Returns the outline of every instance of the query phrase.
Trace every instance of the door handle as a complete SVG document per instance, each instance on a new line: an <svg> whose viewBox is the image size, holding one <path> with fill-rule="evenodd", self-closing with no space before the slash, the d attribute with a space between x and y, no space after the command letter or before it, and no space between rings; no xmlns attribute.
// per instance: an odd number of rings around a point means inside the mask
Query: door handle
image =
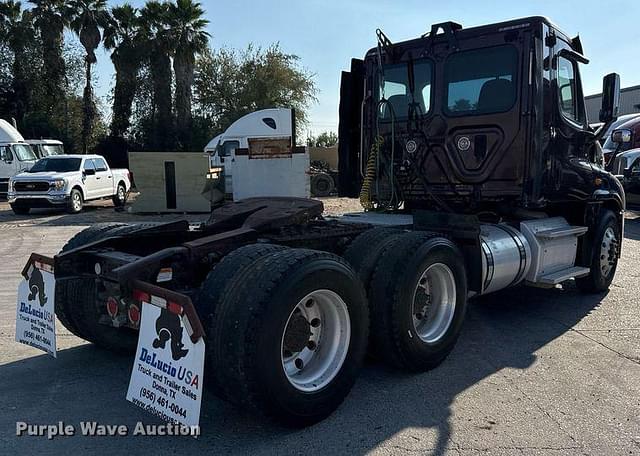
<svg viewBox="0 0 640 456"><path fill-rule="evenodd" d="M102 178L100 176L96 176L97 181L98 180Z"/></svg>
<svg viewBox="0 0 640 456"><path fill-rule="evenodd" d="M113 177L110 175L106 177L109 179L110 179Z"/></svg>

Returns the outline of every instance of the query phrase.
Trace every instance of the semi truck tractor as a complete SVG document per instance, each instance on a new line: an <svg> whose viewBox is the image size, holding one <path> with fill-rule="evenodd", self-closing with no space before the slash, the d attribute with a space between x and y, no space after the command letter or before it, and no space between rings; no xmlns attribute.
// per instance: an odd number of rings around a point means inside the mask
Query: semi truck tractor
<svg viewBox="0 0 640 456"><path fill-rule="evenodd" d="M0 198L7 198L9 180L13 176L30 168L36 162L37 157L32 148L24 139L17 129L10 123L0 118Z"/></svg>
<svg viewBox="0 0 640 456"><path fill-rule="evenodd" d="M339 115L340 193L361 199L365 211L341 217L325 216L321 202L302 198L250 198L216 208L205 223L190 225L186 221L149 225L95 225L79 233L52 259L34 258L54 264L56 317L74 334L109 350L128 353L135 349L142 302L149 302L185 316L190 336L205 339L205 380L211 391L225 400L293 426L305 426L324 419L339 406L352 388L366 353L395 368L409 372L423 372L437 367L455 347L470 299L513 286L553 287L571 279L582 293L599 293L608 289L615 274L622 243L625 196L620 182L600 165L598 137L616 117L619 95L619 76L605 75L600 130L594 132L587 123L579 66L588 63L579 38L570 38L545 17L529 17L467 29L454 22L436 24L422 36L395 44L379 30L377 44L342 74Z"/></svg>

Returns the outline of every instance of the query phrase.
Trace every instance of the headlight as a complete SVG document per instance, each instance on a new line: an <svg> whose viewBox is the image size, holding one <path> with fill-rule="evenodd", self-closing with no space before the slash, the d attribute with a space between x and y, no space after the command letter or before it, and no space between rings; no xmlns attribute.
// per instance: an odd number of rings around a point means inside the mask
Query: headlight
<svg viewBox="0 0 640 456"><path fill-rule="evenodd" d="M56 190L63 190L66 184L66 181L63 179L58 179L54 181L53 180L52 187Z"/></svg>

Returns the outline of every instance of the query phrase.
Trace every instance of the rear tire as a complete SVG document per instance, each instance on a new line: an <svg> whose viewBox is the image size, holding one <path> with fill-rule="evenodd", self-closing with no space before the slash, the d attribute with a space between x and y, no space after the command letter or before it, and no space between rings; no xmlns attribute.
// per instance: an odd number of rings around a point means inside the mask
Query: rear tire
<svg viewBox="0 0 640 456"><path fill-rule="evenodd" d="M70 283L82 279L69 279L71 280L56 281L55 296L55 312L57 317L63 325L66 328L73 334L88 341L89 335L79 327L77 325L73 317L74 309L78 304L77 298L73 300L70 295ZM60 253L62 253L96 241L107 236L108 232L117 228L126 225L115 223L100 223L92 226L81 231L71 238L63 247Z"/></svg>
<svg viewBox="0 0 640 456"><path fill-rule="evenodd" d="M10 204L10 206L15 215L25 215L29 214L30 210L30 207L28 206L17 204L13 203L15 204Z"/></svg>
<svg viewBox="0 0 640 456"><path fill-rule="evenodd" d="M251 244L239 248L226 255L219 263L215 265L204 281L195 304L196 309L204 327L212 327L216 318L216 310L222 298L228 294L230 290L237 286L238 281L244 281L246 270L258 260L268 254L284 250L287 247L271 244ZM207 343L205 361L205 384L218 396L225 399L224 388L217 382L218 377L215 373L224 367L216 365L216 360L211 351L211 347Z"/></svg>
<svg viewBox="0 0 640 456"><path fill-rule="evenodd" d="M288 249L263 256L244 271L244 277L227 290L217 309L217 317L206 330L212 353L216 360L218 384L223 385L226 398L241 407L255 410L293 427L307 426L323 419L334 411L342 402L354 384L366 350L368 322L368 311L363 289L351 267L341 258L329 253L300 249ZM319 318L308 319L317 309Z"/></svg>
<svg viewBox="0 0 640 456"><path fill-rule="evenodd" d="M126 188L125 188L124 184L120 183L119 183L117 188L116 193L113 197L112 200L115 207L121 207L125 206L127 198Z"/></svg>
<svg viewBox="0 0 640 456"><path fill-rule="evenodd" d="M70 197L69 201L67 205L67 212L72 214L81 212L83 205L83 199L82 192L75 188L71 190Z"/></svg>
<svg viewBox="0 0 640 456"><path fill-rule="evenodd" d="M403 235L384 250L372 276L369 300L371 308L372 338L375 353L380 356L391 366L414 372L427 371L439 365L453 349L459 335L466 311L467 299L466 273L464 260L458 248L450 240L431 233L410 232Z"/></svg>
<svg viewBox="0 0 640 456"><path fill-rule="evenodd" d="M98 323L101 315L96 302L97 291L95 281L89 278L82 279L71 279L56 283L56 314L63 325L72 333L100 347L116 353L129 354L135 351L138 336L135 330L128 328L116 328ZM99 224L82 231L69 241L63 248L63 252L112 236L123 234L145 227L144 225L108 224Z"/></svg>
<svg viewBox="0 0 640 456"><path fill-rule="evenodd" d="M359 235L353 240L345 251L343 256L347 262L355 269L368 294L370 284L371 276L383 250L392 242L405 232L398 228L378 227L366 231Z"/></svg>
<svg viewBox="0 0 640 456"><path fill-rule="evenodd" d="M579 290L585 293L599 293L608 290L616 272L618 261L618 252L621 235L617 218L611 210L603 210L596 226L593 236L587 237L582 241L590 243L587 253L583 254L588 258L583 262L584 266L589 267L590 271L588 275L584 277L575 279L576 285Z"/></svg>

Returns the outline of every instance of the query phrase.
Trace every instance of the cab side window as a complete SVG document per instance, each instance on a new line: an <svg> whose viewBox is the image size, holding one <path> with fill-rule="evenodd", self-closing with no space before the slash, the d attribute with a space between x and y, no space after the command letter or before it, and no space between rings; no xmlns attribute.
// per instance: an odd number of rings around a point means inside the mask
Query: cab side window
<svg viewBox="0 0 640 456"><path fill-rule="evenodd" d="M0 146L0 160L7 162L9 162L13 160L13 155L10 148L6 146L2 146L1 148Z"/></svg>
<svg viewBox="0 0 640 456"><path fill-rule="evenodd" d="M100 158L95 158L97 159L93 159L95 166L97 172L103 172L108 170L108 168L105 161L104 160Z"/></svg>
<svg viewBox="0 0 640 456"><path fill-rule="evenodd" d="M95 171L94 161L91 159L86 159L84 163L84 165L83 169L86 170L93 170Z"/></svg>
<svg viewBox="0 0 640 456"><path fill-rule="evenodd" d="M223 145L219 155L222 157L226 157L231 156L234 151L239 147L239 141L226 141Z"/></svg>
<svg viewBox="0 0 640 456"><path fill-rule="evenodd" d="M560 108L563 114L569 119L578 123L582 123L584 119L579 108L578 102L575 63L563 57L558 57L557 84L558 84Z"/></svg>

